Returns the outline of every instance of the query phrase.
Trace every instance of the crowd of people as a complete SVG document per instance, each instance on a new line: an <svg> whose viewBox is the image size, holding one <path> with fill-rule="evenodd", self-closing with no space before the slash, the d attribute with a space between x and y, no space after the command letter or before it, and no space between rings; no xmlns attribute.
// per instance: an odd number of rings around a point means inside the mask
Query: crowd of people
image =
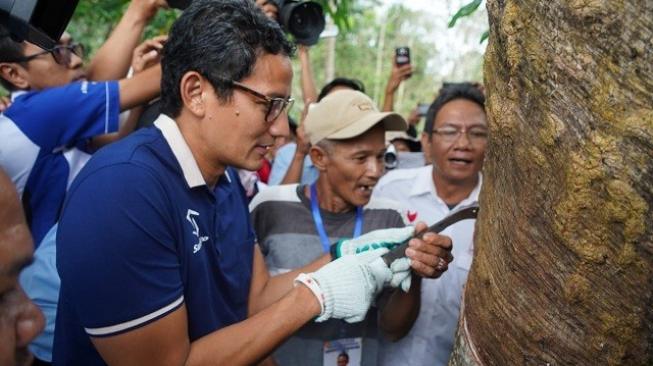
<svg viewBox="0 0 653 366"><path fill-rule="evenodd" d="M269 0L195 0L179 17L167 35L141 41L146 24L167 4L165 0L132 0L105 43L85 67L82 48L67 32L52 50L12 39L6 29L0 29L0 82L10 93L0 120L0 365L152 365L193 364L266 365L446 365L452 350L463 289L473 256L474 219L457 222L436 235L426 228L462 208L478 204L483 160L488 137L483 88L471 82L448 83L431 95L426 111L417 106L406 119L393 110L396 90L413 73L412 65L393 65L380 110L353 74L334 79L317 92L310 64L310 48L289 42L277 22L277 4ZM290 60L297 52L300 63L303 106L297 122L290 119L292 70ZM385 255L405 241L410 245L396 260ZM422 132L416 127L424 117Z"/></svg>

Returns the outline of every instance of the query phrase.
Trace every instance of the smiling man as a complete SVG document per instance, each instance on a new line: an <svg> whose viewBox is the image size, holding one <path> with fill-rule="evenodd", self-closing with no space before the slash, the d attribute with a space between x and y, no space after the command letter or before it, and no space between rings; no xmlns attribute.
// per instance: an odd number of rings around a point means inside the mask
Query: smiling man
<svg viewBox="0 0 653 366"><path fill-rule="evenodd" d="M444 218L453 210L477 202L482 182L481 172L487 143L488 130L484 108L484 96L478 88L469 83L455 83L444 87L429 109L422 138L423 151L434 164L416 169L401 169L393 171L384 176L375 189L373 198L393 198L409 209L409 217L414 220L422 220L430 225ZM408 359L411 365L446 365L452 350L463 287L472 261L473 247L474 220L464 220L449 227L441 234L450 236L454 244L453 251L455 259L447 272L437 280L422 280L421 305L418 318L407 336L397 342L383 344L379 365L392 365L405 364Z"/></svg>
<svg viewBox="0 0 653 366"><path fill-rule="evenodd" d="M247 365L256 363L289 335L311 319L324 320L335 318L353 321L363 318L373 299L394 274L379 257L384 249L339 258L323 266L329 259L269 280L251 228L245 194L234 168L257 170L275 139L288 133L287 110L291 104L292 47L277 24L267 19L251 0L195 0L173 24L162 60L161 114L152 128L143 129L95 154L73 182L62 211L57 240L57 267L62 280L55 334L54 365ZM428 257L430 264L447 257L449 244L437 249ZM416 245L434 247L432 237L414 241ZM250 306L261 311L246 320Z"/></svg>
<svg viewBox="0 0 653 366"><path fill-rule="evenodd" d="M344 238L352 238L374 230L405 227L407 223L404 213L396 202L385 199L371 199L372 191L384 172L385 131L405 131L408 125L399 114L379 112L370 98L360 91L342 89L331 93L310 109L305 120L305 130L311 144L310 157L319 174L316 182L309 185L285 185L270 187L255 197L250 206L254 228L268 267L272 275L283 273L308 264L330 251L330 244ZM412 325L419 305L420 279L415 278L407 294L397 289L384 294L378 323L376 307L372 309L362 321L352 324L334 320L319 324L308 324L279 348L274 355L279 365L294 366L318 366L327 361L330 350L327 344L344 344L355 345L350 352L357 354L358 365L377 365L379 328L388 337L396 339L404 335ZM430 276L418 262L413 262L415 271L424 276ZM409 227L406 232L413 233Z"/></svg>

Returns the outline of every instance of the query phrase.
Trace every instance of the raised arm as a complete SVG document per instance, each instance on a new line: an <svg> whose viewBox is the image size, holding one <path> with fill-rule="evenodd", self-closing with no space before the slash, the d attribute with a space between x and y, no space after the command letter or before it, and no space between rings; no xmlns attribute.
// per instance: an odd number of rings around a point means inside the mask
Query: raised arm
<svg viewBox="0 0 653 366"><path fill-rule="evenodd" d="M125 77L129 69L133 51L139 43L145 27L154 16L159 8L167 7L166 0L132 0L120 21L116 26L105 43L99 49L91 61L87 71L89 79L94 81L113 80L117 80Z"/></svg>
<svg viewBox="0 0 653 366"><path fill-rule="evenodd" d="M151 100L158 96L160 92L161 68L160 63L140 73L135 75L131 78L119 80L120 100L120 110L126 110L142 104Z"/></svg>
<svg viewBox="0 0 653 366"><path fill-rule="evenodd" d="M302 90L303 101L306 109L309 104L317 101L317 96L318 96L311 67L309 53L309 47L304 45L298 45L298 54L300 62L301 70L300 78L301 82Z"/></svg>
<svg viewBox="0 0 653 366"><path fill-rule="evenodd" d="M304 161L310 150L310 142L304 131L303 123L297 128L296 143L296 148L293 157L287 170L280 184L289 184L300 183L303 172Z"/></svg>
<svg viewBox="0 0 653 366"><path fill-rule="evenodd" d="M411 64L407 64L400 66L397 65L393 62L391 71L385 91L382 111L389 112L394 110L394 100L395 94L400 85L405 79L409 78L413 70Z"/></svg>
<svg viewBox="0 0 653 366"><path fill-rule="evenodd" d="M137 47L133 53L131 66L136 76L147 69L156 66L160 61L160 52L168 36L158 36L144 42ZM134 130L142 113L143 109L142 104L130 109L127 119L121 123L117 132L100 135L93 138L91 142L93 149L97 149L110 143L118 140L126 136Z"/></svg>

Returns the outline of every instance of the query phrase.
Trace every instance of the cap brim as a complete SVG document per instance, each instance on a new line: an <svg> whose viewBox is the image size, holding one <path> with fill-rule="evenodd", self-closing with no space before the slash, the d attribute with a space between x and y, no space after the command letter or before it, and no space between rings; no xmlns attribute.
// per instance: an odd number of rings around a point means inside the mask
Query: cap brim
<svg viewBox="0 0 653 366"><path fill-rule="evenodd" d="M357 121L334 133L328 135L327 139L347 139L356 137L362 134L376 125L382 122L386 131L405 131L408 129L408 125L402 116L393 112L378 112L369 115Z"/></svg>

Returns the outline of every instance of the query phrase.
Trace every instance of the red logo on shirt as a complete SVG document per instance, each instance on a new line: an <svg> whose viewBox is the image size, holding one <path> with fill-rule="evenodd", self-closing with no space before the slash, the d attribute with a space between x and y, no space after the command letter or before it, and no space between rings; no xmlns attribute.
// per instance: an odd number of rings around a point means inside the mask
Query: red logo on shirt
<svg viewBox="0 0 653 366"><path fill-rule="evenodd" d="M407 212L407 217L410 223L414 222L417 217L418 213L416 212L411 212L409 209Z"/></svg>

